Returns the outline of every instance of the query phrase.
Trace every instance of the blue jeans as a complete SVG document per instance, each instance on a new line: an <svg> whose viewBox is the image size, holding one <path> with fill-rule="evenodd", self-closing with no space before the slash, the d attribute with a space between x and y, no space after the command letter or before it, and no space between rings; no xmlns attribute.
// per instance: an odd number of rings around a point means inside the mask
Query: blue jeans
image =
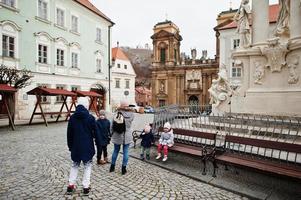
<svg viewBox="0 0 301 200"><path fill-rule="evenodd" d="M122 166L127 166L128 162L129 154L129 148L130 144L124 144L123 147L123 157ZM114 165L115 165L120 149L120 146L122 145L114 144L114 151L113 151L111 164Z"/></svg>

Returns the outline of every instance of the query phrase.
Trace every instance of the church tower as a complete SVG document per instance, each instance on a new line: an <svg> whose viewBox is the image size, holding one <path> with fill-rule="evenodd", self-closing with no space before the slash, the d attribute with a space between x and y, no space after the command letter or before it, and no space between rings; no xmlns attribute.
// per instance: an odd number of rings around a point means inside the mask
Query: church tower
<svg viewBox="0 0 301 200"><path fill-rule="evenodd" d="M153 29L155 33L150 37L153 41L153 57L154 55L153 63L153 67L166 66L174 66L179 64L180 62L180 43L182 40L179 29L173 22L169 21L165 21L156 24Z"/></svg>

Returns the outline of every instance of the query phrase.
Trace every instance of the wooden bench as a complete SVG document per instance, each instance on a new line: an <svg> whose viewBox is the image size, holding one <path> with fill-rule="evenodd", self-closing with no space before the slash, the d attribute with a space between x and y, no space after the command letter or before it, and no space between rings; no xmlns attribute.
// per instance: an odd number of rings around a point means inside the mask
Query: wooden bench
<svg viewBox="0 0 301 200"><path fill-rule="evenodd" d="M208 133L192 130L188 130L176 128L173 129L174 137L174 144L170 149L169 147L169 151L177 152L187 154L201 158L204 164L202 172L203 175L207 174L206 173L206 161L211 158L213 158L213 154L215 146L216 137L216 133ZM139 134L141 134L141 131L135 131L132 133L134 142L134 147L136 146L136 142L139 137ZM155 137L157 142L154 144L158 145L158 141L160 137L160 133L164 130L161 126L156 134L154 134Z"/></svg>
<svg viewBox="0 0 301 200"><path fill-rule="evenodd" d="M213 177L216 177L216 163L221 163L226 165L224 166L230 165L242 168L245 168L273 175L284 177L288 177L297 180L301 181L301 145L297 144L288 143L277 141L266 140L255 138L249 138L237 136L230 135L226 135L225 140L224 152L219 155L215 154L213 164L214 168Z"/></svg>

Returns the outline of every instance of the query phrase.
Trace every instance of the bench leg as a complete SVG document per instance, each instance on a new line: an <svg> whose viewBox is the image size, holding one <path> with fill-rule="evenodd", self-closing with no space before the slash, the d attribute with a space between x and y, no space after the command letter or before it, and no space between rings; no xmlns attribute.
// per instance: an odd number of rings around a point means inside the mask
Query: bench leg
<svg viewBox="0 0 301 200"><path fill-rule="evenodd" d="M217 164L215 160L212 161L213 167L213 172L212 177L215 177L213 178L217 177L216 174L216 169L218 168Z"/></svg>
<svg viewBox="0 0 301 200"><path fill-rule="evenodd" d="M206 175L206 161L204 157L202 160L203 164L203 168L202 175Z"/></svg>

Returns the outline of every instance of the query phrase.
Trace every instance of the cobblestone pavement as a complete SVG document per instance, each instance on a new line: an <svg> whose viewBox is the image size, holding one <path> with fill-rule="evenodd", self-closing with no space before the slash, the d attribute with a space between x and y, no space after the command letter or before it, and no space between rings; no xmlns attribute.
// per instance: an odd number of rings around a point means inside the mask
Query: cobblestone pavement
<svg viewBox="0 0 301 200"><path fill-rule="evenodd" d="M87 197L82 197L81 188L82 167L80 171L77 192L72 196L66 195L66 189L69 172L71 165L70 156L66 144L66 127L67 123L60 123L56 124L50 124L48 128L43 125L25 126L19 126L15 132L5 129L0 129L0 199L106 199L246 199L246 198L218 188L202 183L135 159L130 158L127 175L122 176L120 172L121 155L114 173L109 173L109 165L99 166L94 164L92 174L91 183L92 189L91 194Z"/></svg>

